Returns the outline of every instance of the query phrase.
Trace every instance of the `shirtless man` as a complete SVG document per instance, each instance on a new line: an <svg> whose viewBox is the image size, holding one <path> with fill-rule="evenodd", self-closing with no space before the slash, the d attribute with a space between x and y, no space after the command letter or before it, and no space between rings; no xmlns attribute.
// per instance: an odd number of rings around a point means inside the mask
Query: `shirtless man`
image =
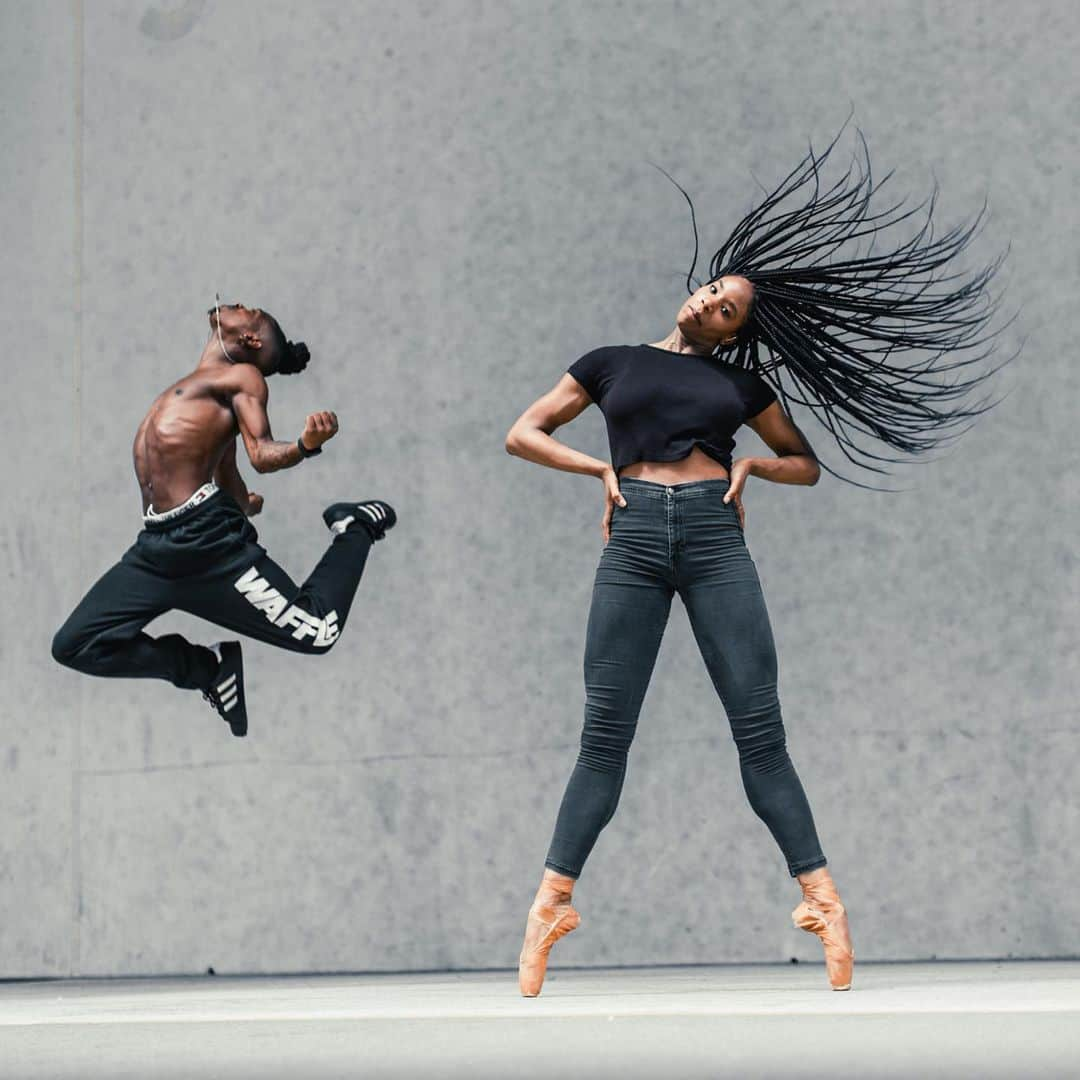
<svg viewBox="0 0 1080 1080"><path fill-rule="evenodd" d="M170 609L182 610L269 644L312 655L325 654L339 639L371 547L397 521L393 508L381 500L332 504L322 515L334 538L313 572L300 587L265 552L249 519L263 508L262 496L249 492L236 466L236 439L239 434L255 472L266 473L292 467L317 454L338 431L337 416L329 410L308 415L303 432L294 443L274 440L267 414L268 376L301 372L310 359L306 345L288 341L274 317L263 311L234 304L210 309L210 336L196 369L165 390L154 402L134 438L134 466L142 495L144 528L123 558L94 585L54 637L51 654L59 663L90 675L162 678L181 688L198 689L238 737L247 733L247 717L241 648L238 640L198 646L173 633L153 639L142 631L145 624Z"/></svg>

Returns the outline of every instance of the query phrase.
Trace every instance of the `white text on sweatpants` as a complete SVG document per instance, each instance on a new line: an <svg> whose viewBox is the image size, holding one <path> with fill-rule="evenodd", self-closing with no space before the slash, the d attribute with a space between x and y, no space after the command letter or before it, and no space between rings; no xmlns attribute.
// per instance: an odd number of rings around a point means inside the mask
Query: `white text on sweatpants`
<svg viewBox="0 0 1080 1080"><path fill-rule="evenodd" d="M325 618L319 618L295 605L291 604L252 567L233 584L235 588L274 625L284 628L294 627L292 637L299 641L312 636L312 645L317 648L327 648L335 642L339 635L336 611L329 612Z"/></svg>

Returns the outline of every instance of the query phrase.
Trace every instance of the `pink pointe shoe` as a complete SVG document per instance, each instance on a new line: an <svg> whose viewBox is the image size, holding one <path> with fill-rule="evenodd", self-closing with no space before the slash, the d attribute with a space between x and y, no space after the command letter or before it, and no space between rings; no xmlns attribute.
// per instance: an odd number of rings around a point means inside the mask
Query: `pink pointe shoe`
<svg viewBox="0 0 1080 1080"><path fill-rule="evenodd" d="M846 913L831 875L827 874L811 883L800 882L804 898L792 913L793 922L796 927L818 935L823 942L827 975L833 990L847 990L851 989L853 965L855 954L851 942Z"/></svg>
<svg viewBox="0 0 1080 1080"><path fill-rule="evenodd" d="M519 986L521 994L527 998L539 995L545 977L549 953L555 942L578 927L581 920L580 914L567 901L550 904L536 903L529 910L524 943L519 959Z"/></svg>

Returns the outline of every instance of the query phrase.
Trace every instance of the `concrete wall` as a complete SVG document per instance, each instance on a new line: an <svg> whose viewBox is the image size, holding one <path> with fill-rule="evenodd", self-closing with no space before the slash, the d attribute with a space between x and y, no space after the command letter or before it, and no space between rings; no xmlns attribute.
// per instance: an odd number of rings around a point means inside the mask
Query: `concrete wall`
<svg viewBox="0 0 1080 1080"><path fill-rule="evenodd" d="M938 175L943 224L967 215L989 190L993 214L980 255L1013 241L1005 278L1027 350L997 386L1011 396L938 460L898 473L899 495L869 493L827 477L811 489L749 483L748 536L774 621L788 739L850 913L860 959L1077 954L1077 593L1075 258L1078 85L1069 76L1080 38L1071 3L873 3L134 3L6 3L0 5L3 264L0 311L6 359L0 711L0 972L2 976L512 966L581 725L581 654L603 501L596 481L531 466L503 453L506 428L581 353L602 342L655 340L670 329L691 247L684 204L648 160L669 168L695 195L709 251L754 198L753 174L770 184L837 129L853 102L879 171L896 167L895 189L921 195ZM336 408L342 434L316 463L253 483L267 497L261 539L300 578L326 543L318 512L338 497L384 496L400 508L400 528L374 550L346 641L320 664L249 647L251 736L233 741L199 698L158 683L89 680L52 664L49 637L91 582L118 557L140 526L130 440L150 398L197 359L214 290L271 309L314 353L308 374L272 386L275 431L291 436L312 408ZM578 888L587 927L559 946L560 964L819 959L818 942L789 926L798 892L766 830L746 805L726 720L677 602L645 705L622 804ZM602 417L592 409L559 437L604 456ZM214 641L214 628L171 615L155 625ZM843 459L812 424L814 446L834 465ZM739 453L766 452L745 430Z"/></svg>

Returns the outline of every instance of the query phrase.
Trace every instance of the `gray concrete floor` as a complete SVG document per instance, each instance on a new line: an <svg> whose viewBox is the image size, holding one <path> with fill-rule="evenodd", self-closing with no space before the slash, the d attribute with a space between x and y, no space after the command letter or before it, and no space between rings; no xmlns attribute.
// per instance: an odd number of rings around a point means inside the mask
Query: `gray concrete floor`
<svg viewBox="0 0 1080 1080"><path fill-rule="evenodd" d="M986 962L857 965L855 990L843 993L829 991L821 965L551 971L540 999L519 998L514 973L171 979L0 983L0 1074L4 1079L121 1078L392 1078L571 1078L860 1077L1080 1077L1080 962Z"/></svg>

